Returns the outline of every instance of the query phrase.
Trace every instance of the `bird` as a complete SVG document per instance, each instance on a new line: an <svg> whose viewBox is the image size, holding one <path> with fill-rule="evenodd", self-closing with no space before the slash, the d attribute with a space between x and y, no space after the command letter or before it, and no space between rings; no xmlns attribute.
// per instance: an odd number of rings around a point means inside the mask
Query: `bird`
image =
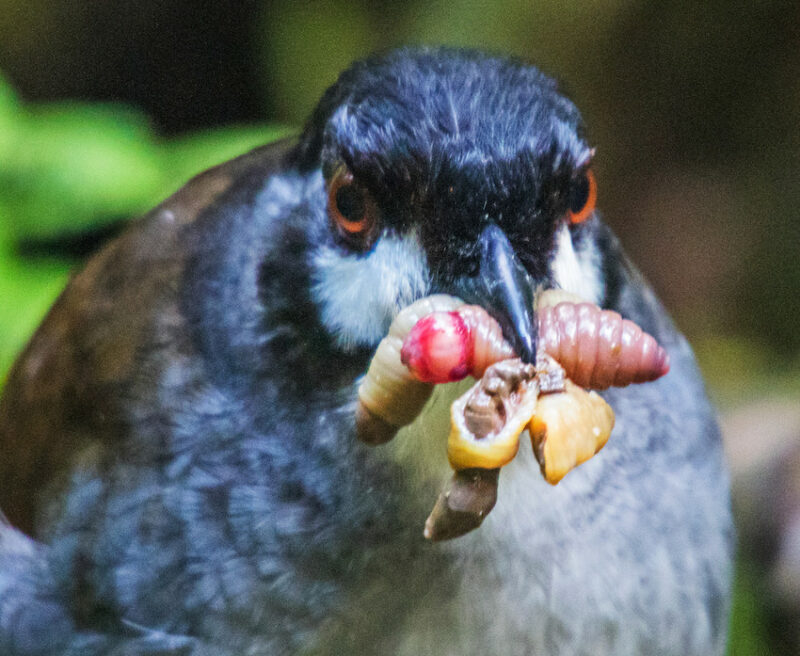
<svg viewBox="0 0 800 656"><path fill-rule="evenodd" d="M726 644L734 540L726 469L715 414L690 347L596 208L595 152L578 109L554 80L526 62L506 56L450 47L406 47L356 61L325 92L299 135L261 147L198 175L90 258L62 293L7 377L0 413L0 653L13 655L92 654L284 655L289 654L504 655L722 655ZM669 352L671 372L658 381L601 392L617 416L608 446L553 487L544 482L530 449L522 448L500 478L497 505L477 530L444 543L425 540L421 525L449 470L444 453L448 408L458 385L440 385L420 418L385 445L368 445L356 439L356 389L378 344L401 308L432 293L450 294L488 309L520 357L533 363L538 348L532 297L543 288L561 288L637 322Z"/></svg>

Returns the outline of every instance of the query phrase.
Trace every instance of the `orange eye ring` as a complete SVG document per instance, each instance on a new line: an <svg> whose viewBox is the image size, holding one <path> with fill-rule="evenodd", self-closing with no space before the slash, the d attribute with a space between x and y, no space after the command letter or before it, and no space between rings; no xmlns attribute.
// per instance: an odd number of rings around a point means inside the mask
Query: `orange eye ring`
<svg viewBox="0 0 800 656"><path fill-rule="evenodd" d="M570 193L568 215L570 223L575 224L581 223L588 219L594 211L597 198L597 185L595 177L591 170L586 170L575 182Z"/></svg>
<svg viewBox="0 0 800 656"><path fill-rule="evenodd" d="M364 242L372 232L376 223L377 209L374 202L364 188L356 183L352 173L343 165L337 169L330 182L327 207L329 216L342 236L351 240Z"/></svg>

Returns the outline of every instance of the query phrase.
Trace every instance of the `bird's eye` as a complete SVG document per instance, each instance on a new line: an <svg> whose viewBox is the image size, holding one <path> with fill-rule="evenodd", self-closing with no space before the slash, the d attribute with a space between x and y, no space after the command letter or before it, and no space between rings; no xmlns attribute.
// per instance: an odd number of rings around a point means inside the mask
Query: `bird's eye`
<svg viewBox="0 0 800 656"><path fill-rule="evenodd" d="M345 166L341 166L332 177L329 188L328 199L328 214L338 230L341 236L351 242L364 246L374 233L377 216L377 208L374 202L366 190L355 182L352 174Z"/></svg>
<svg viewBox="0 0 800 656"><path fill-rule="evenodd" d="M595 208L597 193L597 187L594 175L591 170L587 170L574 180L570 191L568 216L571 224L580 224L591 216Z"/></svg>

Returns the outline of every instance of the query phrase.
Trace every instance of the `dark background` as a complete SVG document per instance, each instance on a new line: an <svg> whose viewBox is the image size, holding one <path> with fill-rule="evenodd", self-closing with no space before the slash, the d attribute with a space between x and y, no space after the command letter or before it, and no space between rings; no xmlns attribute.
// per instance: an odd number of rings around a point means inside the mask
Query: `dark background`
<svg viewBox="0 0 800 656"><path fill-rule="evenodd" d="M762 432L782 436L772 456L796 451L800 429L800 350L800 33L800 4L786 0L693 2L628 0L585 2L503 0L489 4L455 0L419 2L204 2L181 0L0 0L0 75L6 76L5 99L0 92L0 186L0 258L0 376L77 261L82 234L112 232L117 221L141 212L201 167L275 136L277 127L299 127L321 92L352 59L405 43L472 45L520 56L560 79L583 113L598 152L599 207L693 342L725 419L737 489L755 476L768 481L766 503L781 502L800 527L800 504L782 486L800 485L800 468L784 482L773 470L751 468ZM750 515L771 512L737 500L743 542L732 651L737 654L791 652L785 602L769 597L784 526L776 520L771 540L751 538L749 526L764 521ZM78 170L73 181L61 179L64 169Z"/></svg>

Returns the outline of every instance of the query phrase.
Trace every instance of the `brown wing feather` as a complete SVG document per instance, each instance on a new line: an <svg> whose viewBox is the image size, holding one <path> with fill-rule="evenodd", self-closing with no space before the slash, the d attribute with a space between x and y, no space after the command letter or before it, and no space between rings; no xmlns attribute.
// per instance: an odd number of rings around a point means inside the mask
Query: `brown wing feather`
<svg viewBox="0 0 800 656"><path fill-rule="evenodd" d="M176 291L189 255L186 234L200 213L242 176L257 172L266 178L278 169L291 143L283 141L260 148L198 175L95 255L69 283L10 372L0 404L0 506L14 526L32 533L37 506L44 490L59 486L59 480L78 458L89 458L98 451L90 446L111 447L125 435L125 410L121 403L137 368L137 353L146 340L153 340L154 331L169 331L171 335L179 334L184 320L177 305Z"/></svg>

